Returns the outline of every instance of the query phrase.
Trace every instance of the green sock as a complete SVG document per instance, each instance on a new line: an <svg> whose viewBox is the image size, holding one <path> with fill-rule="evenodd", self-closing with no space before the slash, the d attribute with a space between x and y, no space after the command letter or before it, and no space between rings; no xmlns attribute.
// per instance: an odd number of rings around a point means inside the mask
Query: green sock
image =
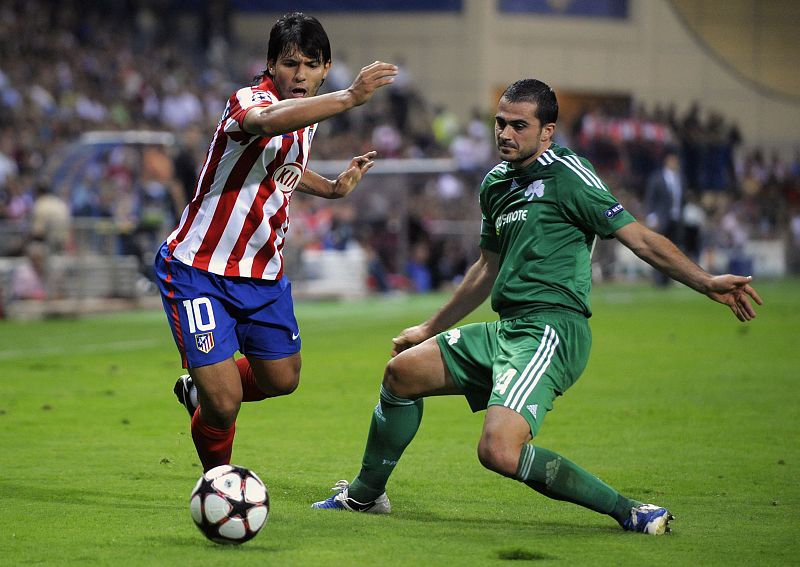
<svg viewBox="0 0 800 567"><path fill-rule="evenodd" d="M535 490L550 498L574 503L614 518L620 523L629 517L631 508L640 504L639 502L626 498L598 478L567 459L552 451L526 444L521 453L516 478Z"/></svg>
<svg viewBox="0 0 800 567"><path fill-rule="evenodd" d="M419 427L423 412L423 399L414 400L399 398L381 386L380 400L373 413L360 473L351 483L348 494L358 502L370 502L383 493L388 479L405 449L414 437Z"/></svg>

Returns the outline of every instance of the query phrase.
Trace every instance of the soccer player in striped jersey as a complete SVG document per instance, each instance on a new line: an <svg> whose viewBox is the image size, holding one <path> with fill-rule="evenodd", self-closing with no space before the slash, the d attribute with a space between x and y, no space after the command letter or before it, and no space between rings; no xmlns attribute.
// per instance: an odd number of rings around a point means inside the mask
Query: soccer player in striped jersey
<svg viewBox="0 0 800 567"><path fill-rule="evenodd" d="M496 144L503 161L489 172L479 189L482 217L480 255L452 296L429 320L401 332L393 341L392 357L386 368L377 406L373 414L360 473L352 482L338 481L334 496L314 504L313 508L381 513L391 511L385 488L388 478L421 424L424 396L464 395L473 411L487 410L477 452L481 463L490 470L519 481L549 498L571 502L612 517L626 530L657 535L665 533L672 516L667 509L625 496L576 464L553 451L532 444L552 403L576 381L587 364L592 338L589 326L592 251L596 238L615 238L651 265L693 289L729 307L741 322L756 317L751 302L763 303L747 277L731 275L712 276L688 259L666 238L644 227L617 201L586 159L552 142L559 108L553 90L539 80L525 79L510 85L499 100L495 121ZM489 297L500 320L451 328Z"/></svg>
<svg viewBox="0 0 800 567"><path fill-rule="evenodd" d="M270 32L265 72L251 86L239 89L228 100L209 147L192 199L183 212L178 226L159 249L155 263L162 300L183 364L190 372L177 381L174 392L191 416L191 433L204 470L230 462L237 415L242 401L254 401L292 393L299 383L301 335L294 314L290 283L284 275L282 250L289 226L289 206L294 190L329 199L347 197L374 163L375 151L352 158L348 168L332 181L305 168L318 122L368 102L377 90L391 83L398 70L395 65L377 61L363 68L348 89L316 96L331 66L331 49L327 35L319 21L300 12L281 16ZM237 350L245 357L233 358Z"/></svg>

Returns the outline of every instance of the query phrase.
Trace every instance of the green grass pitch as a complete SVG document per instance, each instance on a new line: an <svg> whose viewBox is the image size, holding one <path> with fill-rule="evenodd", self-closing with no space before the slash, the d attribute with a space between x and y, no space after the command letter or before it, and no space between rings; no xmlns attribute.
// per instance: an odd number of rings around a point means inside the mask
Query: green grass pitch
<svg viewBox="0 0 800 567"><path fill-rule="evenodd" d="M161 311L44 322L0 322L0 565L12 565L506 565L513 560L546 565L610 565L659 563L669 565L786 565L800 562L797 528L800 524L800 389L800 280L755 283L766 302L755 321L741 325L727 309L681 287L660 291L646 286L598 285L594 291L593 354L584 375L549 414L537 442L581 464L626 494L669 507L677 517L670 536L657 538L624 533L607 517L542 497L521 484L482 469L475 454L483 414L471 414L463 398L427 399L422 426L387 488L395 511L387 517L311 511L310 502L326 497L336 479L351 479L358 469L366 433L392 335L427 316L444 299L444 295L346 303L302 303L297 306L303 340L304 366L300 389L290 397L244 405L239 418L233 462L255 469L269 486L273 506L267 526L254 540L240 547L220 547L204 539L188 516L188 494L201 473L189 433L187 416L170 391L181 368ZM471 320L493 317L485 306Z"/></svg>

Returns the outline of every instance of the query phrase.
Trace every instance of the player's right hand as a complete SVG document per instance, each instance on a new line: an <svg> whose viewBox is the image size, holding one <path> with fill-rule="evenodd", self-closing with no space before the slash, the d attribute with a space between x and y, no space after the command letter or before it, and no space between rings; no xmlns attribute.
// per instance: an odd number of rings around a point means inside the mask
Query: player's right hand
<svg viewBox="0 0 800 567"><path fill-rule="evenodd" d="M417 325L404 330L396 337L392 339L393 346L391 356L394 357L405 350L406 350L423 342L432 336L428 331L426 325Z"/></svg>
<svg viewBox="0 0 800 567"><path fill-rule="evenodd" d="M706 295L712 299L729 307L735 316L742 322L750 321L757 316L750 299L759 305L763 305L763 301L757 292L750 284L753 276L741 276L728 274L711 277Z"/></svg>
<svg viewBox="0 0 800 567"><path fill-rule="evenodd" d="M375 62L362 68L358 75L348 89L355 106L361 105L368 101L373 95L377 89L392 83L395 77L398 73L398 67L392 64L379 61Z"/></svg>

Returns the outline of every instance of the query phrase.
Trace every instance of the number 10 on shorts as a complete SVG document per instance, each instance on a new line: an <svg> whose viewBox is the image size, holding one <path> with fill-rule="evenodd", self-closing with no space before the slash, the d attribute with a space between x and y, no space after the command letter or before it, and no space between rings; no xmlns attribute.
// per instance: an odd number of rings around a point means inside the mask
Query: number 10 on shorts
<svg viewBox="0 0 800 567"><path fill-rule="evenodd" d="M189 332L193 334L199 331L203 332L213 330L216 325L211 302L208 298L201 297L190 300L186 300L182 302L186 312L189 326Z"/></svg>

